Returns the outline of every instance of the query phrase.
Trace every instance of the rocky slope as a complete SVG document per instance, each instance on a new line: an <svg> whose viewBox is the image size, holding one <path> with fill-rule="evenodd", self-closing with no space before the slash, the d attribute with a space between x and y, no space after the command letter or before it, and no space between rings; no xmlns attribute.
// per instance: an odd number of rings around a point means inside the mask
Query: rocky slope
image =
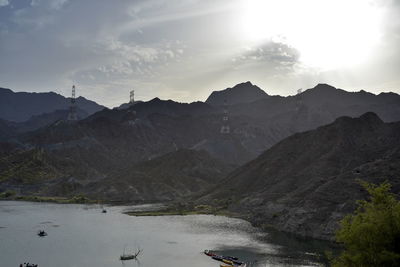
<svg viewBox="0 0 400 267"><path fill-rule="evenodd" d="M144 202L162 202L169 201L199 193L211 187L233 169L233 167L213 158L206 151L198 151L185 149L181 149L150 160L138 163L121 170L116 171L112 173L105 178L89 185L82 190L85 194L93 198L108 199L114 201L143 203Z"/></svg>
<svg viewBox="0 0 400 267"><path fill-rule="evenodd" d="M19 195L29 195L61 197L72 197L78 195L84 195L92 199L96 199L108 202L133 203L149 203L170 201L200 193L210 188L233 169L233 167L211 157L207 152L183 149L175 151L153 159L115 169L107 174L101 173L91 166L83 166L76 160L46 151L42 149L32 149L30 150L17 150L12 153L0 155L0 191L12 191Z"/></svg>
<svg viewBox="0 0 400 267"><path fill-rule="evenodd" d="M0 140L7 139L12 136L15 136L17 133L17 128L15 124L16 123L8 122L10 121L0 119Z"/></svg>
<svg viewBox="0 0 400 267"><path fill-rule="evenodd" d="M209 141L210 140L214 143L221 139L230 139L225 148L212 151L212 155L229 163L240 164L256 156L255 152L249 150L244 142L245 138L226 136L221 136L219 131L222 111L212 109L209 105L202 103L183 104L170 101L155 100L135 105L130 108L121 110L104 110L96 113L83 120L73 123L62 121L36 131L19 136L19 141L30 146L37 146L67 154L72 150L78 150L77 155L90 153L94 150L98 152L95 157L90 157L91 162L98 155L106 155L107 162L116 167L141 161L173 151L177 148L195 148L199 150L204 149L196 145ZM249 143L262 142L261 138L255 135L247 138ZM233 149L234 153L230 153L226 156L226 149ZM236 153L235 151L244 151L247 153Z"/></svg>
<svg viewBox="0 0 400 267"><path fill-rule="evenodd" d="M293 135L276 144L254 160L237 169L225 178L221 182L214 190L200 200L209 203L228 203L229 209L247 215L255 223L259 225L271 225L281 230L301 235L327 239L332 238L337 225L338 220L348 213L354 210L356 200L365 197L365 193L358 184L357 179L378 183L388 180L392 184L394 193L400 193L400 122L392 123L384 123L375 113L367 113L358 118L343 117L339 118L333 123L315 130Z"/></svg>

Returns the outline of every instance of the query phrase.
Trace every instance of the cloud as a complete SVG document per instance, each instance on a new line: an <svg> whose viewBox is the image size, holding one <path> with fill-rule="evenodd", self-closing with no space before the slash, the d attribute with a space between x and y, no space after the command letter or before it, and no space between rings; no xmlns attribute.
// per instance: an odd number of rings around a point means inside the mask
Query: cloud
<svg viewBox="0 0 400 267"><path fill-rule="evenodd" d="M250 68L254 69L256 67L261 70L265 73L267 72L271 74L286 74L295 70L296 65L300 65L299 59L301 54L296 49L292 47L287 44L280 42L270 41L259 46L248 48L244 52L239 55L232 58L232 61L236 69L241 68Z"/></svg>
<svg viewBox="0 0 400 267"><path fill-rule="evenodd" d="M36 31L42 29L46 26L54 22L54 16L50 14L42 14L41 16L37 16L30 13L28 9L18 9L13 13L13 17L11 19L15 24L22 28L28 28Z"/></svg>
<svg viewBox="0 0 400 267"><path fill-rule="evenodd" d="M81 73L90 73L90 76L100 78L100 76L104 76L108 79L126 78L126 76L139 76L143 78L150 77L154 77L162 69L167 65L177 61L181 58L184 51L181 42L172 42L166 41L150 45L138 44L132 41L126 42L112 38L107 38L99 40L93 44L92 52L97 56L103 58L102 64L95 64L88 69L76 71L77 76Z"/></svg>
<svg viewBox="0 0 400 267"><path fill-rule="evenodd" d="M57 10L61 9L65 4L69 2L69 0L31 0L31 6L36 7L46 7L50 9Z"/></svg>
<svg viewBox="0 0 400 267"><path fill-rule="evenodd" d="M124 41L112 38L104 38L95 42L90 50L99 58L104 59L86 67L78 67L69 77L71 80L85 88L95 87L100 88L114 88L113 98L118 95L125 97L126 91L133 87L141 89L141 97L148 97L143 91L149 91L148 95L156 96L154 91L163 88L155 80L159 80L170 64L179 61L182 56L184 50L182 42L175 42L165 41L149 45L139 44L132 41ZM112 106L119 103L112 102ZM107 101L112 101L112 98L108 98ZM156 83L159 87L153 87Z"/></svg>
<svg viewBox="0 0 400 267"><path fill-rule="evenodd" d="M166 42L154 45L139 45L132 41L128 42L124 42L113 38L106 38L100 40L95 46L94 48L97 53L104 54L111 54L117 57L121 57L129 61L143 63L153 63L166 60L171 59L175 57L175 53L179 53L178 50L183 51L180 49L171 46L177 46L177 43ZM177 50L176 52L172 50Z"/></svg>
<svg viewBox="0 0 400 267"><path fill-rule="evenodd" d="M0 7L3 7L9 5L9 1L7 0L0 0Z"/></svg>
<svg viewBox="0 0 400 267"><path fill-rule="evenodd" d="M236 7L234 2L225 0L221 1L217 4L211 0L200 1L196 0L185 1L163 0L154 0L150 1L146 1L140 2L128 8L128 14L134 19L119 27L120 34L134 30L177 21L189 20L212 15L217 15L232 10Z"/></svg>

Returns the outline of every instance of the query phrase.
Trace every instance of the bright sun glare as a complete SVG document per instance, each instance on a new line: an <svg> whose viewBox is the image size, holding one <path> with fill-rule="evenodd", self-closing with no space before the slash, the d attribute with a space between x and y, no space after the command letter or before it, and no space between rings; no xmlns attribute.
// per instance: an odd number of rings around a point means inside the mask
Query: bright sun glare
<svg viewBox="0 0 400 267"><path fill-rule="evenodd" d="M244 38L250 42L261 44L267 40L276 37L283 38L287 43L300 51L301 56L300 60L307 65L323 69L331 69L359 64L368 57L372 49L380 39L380 26L382 15L380 9L366 0L248 0L243 0L241 9L243 15L240 24Z"/></svg>

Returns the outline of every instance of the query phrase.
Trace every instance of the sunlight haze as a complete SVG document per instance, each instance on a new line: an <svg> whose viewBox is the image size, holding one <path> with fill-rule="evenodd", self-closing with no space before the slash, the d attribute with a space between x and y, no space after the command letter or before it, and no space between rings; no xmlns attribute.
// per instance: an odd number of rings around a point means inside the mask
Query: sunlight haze
<svg viewBox="0 0 400 267"><path fill-rule="evenodd" d="M266 0L172 1L160 0L142 1L138 0L122 1L91 0L87 1L61 0L1 0L0 5L0 81L2 86L18 91L33 91L37 92L54 91L68 97L72 83L77 85L77 93L107 106L112 107L128 101L129 91L135 88L137 99L148 100L157 97L185 102L204 101L213 90L221 90L241 82L250 81L272 95L292 95L300 88L310 88L319 83L329 83L337 87L352 91L365 90L376 93L383 91L400 92L400 81L397 74L400 67L399 36L400 24L399 1L383 0L362 1L328 0Z"/></svg>

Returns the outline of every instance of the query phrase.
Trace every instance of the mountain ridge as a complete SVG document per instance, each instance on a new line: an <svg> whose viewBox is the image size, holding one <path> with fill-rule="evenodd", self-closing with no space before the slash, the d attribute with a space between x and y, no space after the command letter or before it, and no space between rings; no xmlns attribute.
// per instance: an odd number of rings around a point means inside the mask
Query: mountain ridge
<svg viewBox="0 0 400 267"><path fill-rule="evenodd" d="M400 174L400 122L384 123L376 114L368 112L358 118L340 117L332 123L313 130L295 134L283 140L267 150L255 159L236 169L221 181L212 192L202 198L202 202L219 201L229 201L229 209L237 212L247 214L255 224L260 225L269 224L280 230L306 236L324 239L332 239L341 217L355 210L357 200L367 196L355 179L360 179L375 183L380 183L387 180L393 185L393 192L400 194L400 182L398 178ZM240 190L246 188L245 192Z"/></svg>
<svg viewBox="0 0 400 267"><path fill-rule="evenodd" d="M21 122L29 120L33 116L52 112L56 110L68 110L70 103L70 99L54 92L15 92L10 89L4 88L0 88L0 118L10 121ZM81 96L76 98L76 104L78 108L84 111L89 115L94 113L104 108L104 107L96 103Z"/></svg>

